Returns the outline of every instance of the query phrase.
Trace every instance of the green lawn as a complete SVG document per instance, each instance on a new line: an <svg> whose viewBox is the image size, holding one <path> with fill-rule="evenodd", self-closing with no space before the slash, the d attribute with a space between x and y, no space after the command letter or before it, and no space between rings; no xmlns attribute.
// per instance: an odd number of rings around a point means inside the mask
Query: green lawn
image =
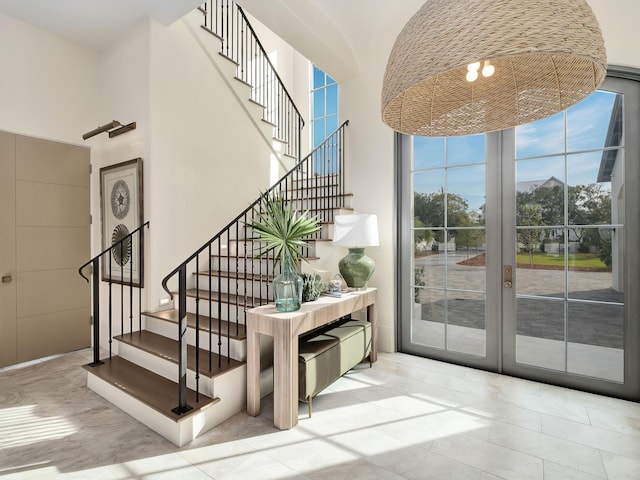
<svg viewBox="0 0 640 480"><path fill-rule="evenodd" d="M577 254L569 254L568 257L569 267L596 269L609 270L597 254L579 253ZM533 258L533 264L541 266L564 267L564 255L551 255L543 253L534 253ZM528 253L519 253L517 256L517 263L520 264L529 265L530 261Z"/></svg>

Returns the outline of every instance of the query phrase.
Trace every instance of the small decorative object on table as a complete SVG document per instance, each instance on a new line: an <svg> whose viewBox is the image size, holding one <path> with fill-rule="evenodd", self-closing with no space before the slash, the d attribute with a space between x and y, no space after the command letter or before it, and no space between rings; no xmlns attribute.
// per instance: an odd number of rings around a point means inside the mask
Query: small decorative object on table
<svg viewBox="0 0 640 480"><path fill-rule="evenodd" d="M316 300L324 289L324 284L320 275L316 273L301 273L300 275L303 281L303 285L302 302L308 302Z"/></svg>
<svg viewBox="0 0 640 480"><path fill-rule="evenodd" d="M316 216L308 217L308 210L299 215L293 211L290 204L273 192L267 192L261 196L260 202L261 206L259 219L248 225L255 235L254 239L262 243L257 257L262 257L273 251L274 267L280 262L282 266L282 273L275 278L273 283L274 298L277 312L289 312L299 310L302 301L303 289L303 280L297 273L300 261L304 260L302 248L309 246L304 239L320 230Z"/></svg>

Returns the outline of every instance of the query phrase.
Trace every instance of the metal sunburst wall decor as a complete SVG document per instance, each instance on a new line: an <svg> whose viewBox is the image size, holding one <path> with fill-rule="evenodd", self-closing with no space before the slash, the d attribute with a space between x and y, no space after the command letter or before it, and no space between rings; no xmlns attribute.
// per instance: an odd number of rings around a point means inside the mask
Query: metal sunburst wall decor
<svg viewBox="0 0 640 480"><path fill-rule="evenodd" d="M118 224L115 228L112 234L112 245L115 245L112 249L112 256L117 264L122 267L128 264L131 259L132 249L132 244L131 237L128 237L129 231L126 226L122 224ZM122 241L122 243L118 243Z"/></svg>

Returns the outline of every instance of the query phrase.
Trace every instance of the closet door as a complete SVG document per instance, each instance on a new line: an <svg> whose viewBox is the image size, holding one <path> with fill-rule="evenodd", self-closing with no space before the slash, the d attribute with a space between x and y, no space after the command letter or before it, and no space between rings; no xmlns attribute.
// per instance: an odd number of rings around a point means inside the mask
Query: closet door
<svg viewBox="0 0 640 480"><path fill-rule="evenodd" d="M89 259L90 243L89 152L87 148L18 135L2 134L2 192L4 203L2 222L2 255L0 269L3 277L2 290L2 350L0 366L18 363L54 354L67 352L90 346L90 286L78 275L77 268Z"/></svg>

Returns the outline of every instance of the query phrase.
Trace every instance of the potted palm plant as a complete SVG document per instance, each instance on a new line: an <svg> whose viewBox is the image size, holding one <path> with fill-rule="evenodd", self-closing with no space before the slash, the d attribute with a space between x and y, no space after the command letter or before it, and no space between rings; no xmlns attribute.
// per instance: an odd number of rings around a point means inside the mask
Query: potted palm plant
<svg viewBox="0 0 640 480"><path fill-rule="evenodd" d="M276 267L280 263L282 273L275 278L273 282L274 299L277 311L286 312L298 310L302 301L303 280L297 273L301 260L304 260L303 248L309 246L305 239L320 230L316 216L309 216L308 210L300 214L294 211L290 203L285 202L283 198L272 192L267 192L261 196L261 212L258 219L248 224L253 232L253 238L258 240L261 244L257 257L262 257L272 252Z"/></svg>

